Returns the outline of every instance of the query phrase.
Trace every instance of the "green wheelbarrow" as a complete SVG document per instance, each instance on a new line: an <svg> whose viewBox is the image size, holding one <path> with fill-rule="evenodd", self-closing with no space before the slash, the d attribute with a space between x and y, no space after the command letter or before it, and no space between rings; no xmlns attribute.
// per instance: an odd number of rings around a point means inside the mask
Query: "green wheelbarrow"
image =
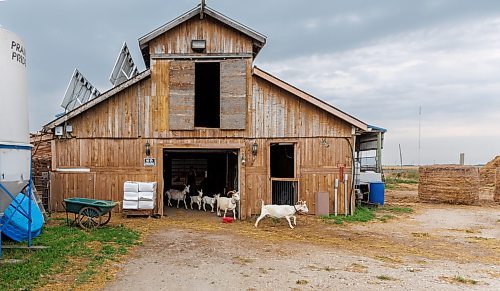
<svg viewBox="0 0 500 291"><path fill-rule="evenodd" d="M82 198L68 198L64 199L63 206L66 212L67 219L67 223L69 223L68 213L73 213L75 216L75 218L71 225L78 224L81 228L86 229L91 229L103 226L109 222L111 218L111 211L117 204L116 202L107 200L101 200Z"/></svg>

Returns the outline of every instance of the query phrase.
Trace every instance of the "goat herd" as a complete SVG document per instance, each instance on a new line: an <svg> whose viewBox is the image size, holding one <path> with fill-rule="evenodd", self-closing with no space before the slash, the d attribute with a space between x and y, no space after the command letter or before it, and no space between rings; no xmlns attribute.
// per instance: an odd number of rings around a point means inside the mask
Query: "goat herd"
<svg viewBox="0 0 500 291"><path fill-rule="evenodd" d="M221 211L224 210L224 218L225 218L228 210L233 212L233 218L236 219L236 210L237 204L240 199L239 191L231 191L227 193L227 197L223 197L219 194L213 195L215 197L203 196L203 190L199 190L197 196L191 196L190 206L193 210L193 203L197 203L199 211L203 206L203 210L206 211L206 204L211 205L211 212L214 212L215 204L217 204L217 215L221 217ZM265 205L263 200L261 206L261 207L261 215L256 219L255 227L257 227L260 220L267 216L278 219L281 218L285 218L288 222L289 226L293 229L293 227L290 219L293 218L293 224L297 226L295 213L308 214L308 208L305 201L299 201L294 205ZM173 189L168 190L166 193L168 200L168 205L173 207L171 200L177 200L177 208L179 208L180 201L183 201L186 209L187 209L186 197L190 190L190 186L188 184L182 191Z"/></svg>
<svg viewBox="0 0 500 291"><path fill-rule="evenodd" d="M223 197L219 194L215 194L214 197L203 196L203 190L198 190L198 196L190 196L190 206L193 210L193 203L197 203L199 211L203 206L203 210L206 211L206 206L207 204L211 206L211 212L214 212L215 204L217 204L217 215L221 217L221 210L224 211L224 216L225 218L228 210L233 212L233 218L236 219L236 210L237 204L240 199L239 191L231 191L227 193L227 197ZM170 200L177 200L177 208L179 208L180 201L183 201L186 209L187 209L186 197L190 190L190 186L188 184L182 191L173 189L168 190L166 193L168 200L168 205L173 206Z"/></svg>

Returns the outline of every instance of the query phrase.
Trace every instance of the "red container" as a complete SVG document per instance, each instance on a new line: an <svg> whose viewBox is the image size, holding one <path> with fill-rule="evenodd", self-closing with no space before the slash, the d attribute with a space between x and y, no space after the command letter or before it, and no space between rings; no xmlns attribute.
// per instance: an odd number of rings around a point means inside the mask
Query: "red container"
<svg viewBox="0 0 500 291"><path fill-rule="evenodd" d="M223 217L222 222L225 223L231 223L235 220L231 217Z"/></svg>

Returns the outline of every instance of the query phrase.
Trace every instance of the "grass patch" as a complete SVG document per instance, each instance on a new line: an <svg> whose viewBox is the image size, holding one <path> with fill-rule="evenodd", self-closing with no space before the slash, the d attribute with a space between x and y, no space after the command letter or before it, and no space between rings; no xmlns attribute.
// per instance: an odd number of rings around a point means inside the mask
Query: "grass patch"
<svg viewBox="0 0 500 291"><path fill-rule="evenodd" d="M456 276L452 278L454 280L452 281L458 282L464 284L468 284L475 285L479 282L478 281L471 279L466 278L461 276Z"/></svg>
<svg viewBox="0 0 500 291"><path fill-rule="evenodd" d="M418 184L420 180L416 179L407 178L389 177L385 177L385 179L384 179L386 184Z"/></svg>
<svg viewBox="0 0 500 291"><path fill-rule="evenodd" d="M30 252L23 250L12 249L3 251L3 259L19 259L24 261L19 264L0 264L0 290L28 290L41 287L49 283L52 276L66 272L71 269L76 277L74 281L76 285L85 283L98 271L99 267L110 261L115 261L118 257L127 253L130 248L138 242L140 236L138 232L119 226L113 227L109 226L87 232L75 227L68 227L65 223L57 218L45 226L41 235L33 240L33 244L46 246L49 248ZM14 244L7 241L6 244Z"/></svg>
<svg viewBox="0 0 500 291"><path fill-rule="evenodd" d="M395 279L389 276L385 275L380 275L376 277L377 279L385 281L390 281L395 280Z"/></svg>
<svg viewBox="0 0 500 291"><path fill-rule="evenodd" d="M340 215L336 216L332 215L326 216L322 216L323 221L332 222L337 224L341 224L345 221L346 222L367 222L374 219L375 217L375 211L373 208L365 207L359 207L357 208L356 209L355 214L351 216L346 216Z"/></svg>
<svg viewBox="0 0 500 291"><path fill-rule="evenodd" d="M398 213L412 213L413 211L413 209L409 207L383 207L379 210L383 210Z"/></svg>
<svg viewBox="0 0 500 291"><path fill-rule="evenodd" d="M451 277L441 276L439 277L440 279L449 283L455 284L460 283L458 284L472 285L476 285L480 282L475 280L463 277L464 276L455 275L457 276Z"/></svg>
<svg viewBox="0 0 500 291"><path fill-rule="evenodd" d="M296 284L301 285L305 285L309 283L308 281L303 279L300 279L296 281Z"/></svg>
<svg viewBox="0 0 500 291"><path fill-rule="evenodd" d="M387 222L390 219L394 218L396 216L386 214L382 216L378 219L383 222Z"/></svg>

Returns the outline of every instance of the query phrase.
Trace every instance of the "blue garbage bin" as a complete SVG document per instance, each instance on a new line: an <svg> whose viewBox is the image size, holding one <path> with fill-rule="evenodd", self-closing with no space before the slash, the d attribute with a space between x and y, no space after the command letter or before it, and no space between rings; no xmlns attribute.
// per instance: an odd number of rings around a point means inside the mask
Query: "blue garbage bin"
<svg viewBox="0 0 500 291"><path fill-rule="evenodd" d="M373 203L377 203L380 205L384 205L384 201L385 185L383 182L370 182L369 201L369 202Z"/></svg>

